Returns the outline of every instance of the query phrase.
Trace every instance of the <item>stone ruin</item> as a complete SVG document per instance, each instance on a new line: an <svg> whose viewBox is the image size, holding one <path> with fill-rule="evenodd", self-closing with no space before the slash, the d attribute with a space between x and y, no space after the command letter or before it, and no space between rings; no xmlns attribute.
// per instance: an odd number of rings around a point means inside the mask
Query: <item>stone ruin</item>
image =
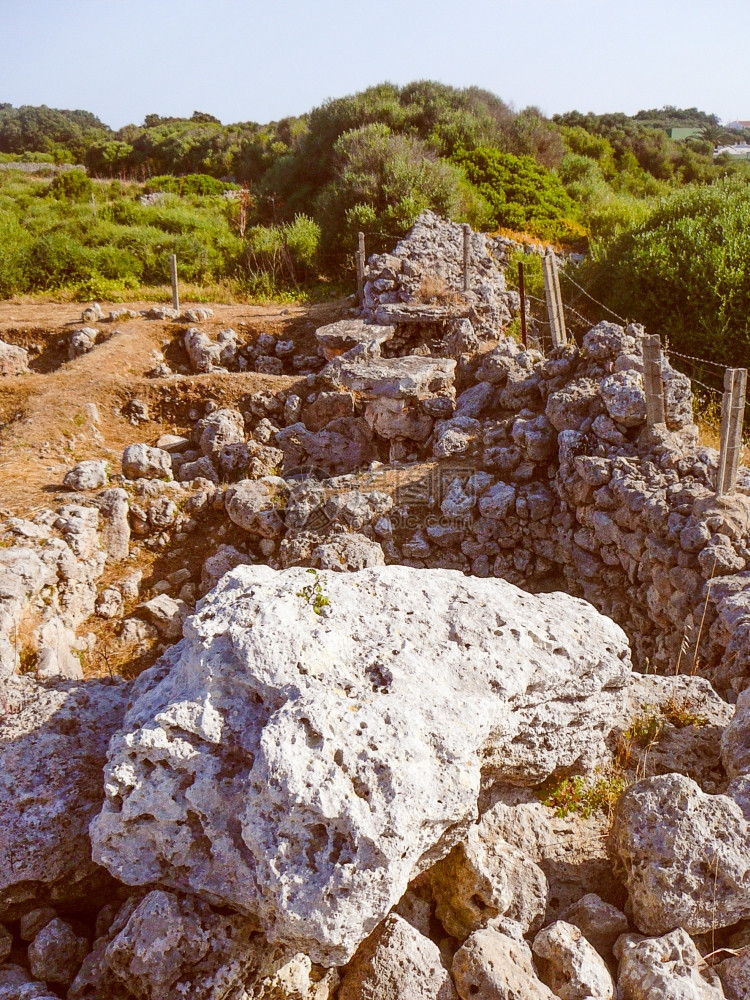
<svg viewBox="0 0 750 1000"><path fill-rule="evenodd" d="M740 998L750 990L749 796L750 488L716 498L717 453L698 444L690 381L663 359L666 424L646 426L642 327L599 323L575 343L543 355L504 334L520 303L504 282L505 242L473 233L469 293L461 293L462 229L427 213L392 253L369 258L362 312L317 330L317 358L273 341L244 345L226 332L214 343L191 316L183 345L192 369L302 373L295 385L253 393L237 410L208 401L186 432L128 446L118 476L96 461L82 462L65 477L71 500L57 511L6 521L0 596L1 776L0 911L0 998L315 1000L426 998ZM116 624L111 642L164 655L134 681L82 680L81 661L99 640L87 628L92 616ZM546 784L572 774L595 783L628 775L612 815L556 813L538 798ZM176 551L192 537L205 540L200 574L177 568L146 593L129 559L139 550ZM621 743L640 718L662 725L649 744ZM174 941L168 962L158 941Z"/></svg>

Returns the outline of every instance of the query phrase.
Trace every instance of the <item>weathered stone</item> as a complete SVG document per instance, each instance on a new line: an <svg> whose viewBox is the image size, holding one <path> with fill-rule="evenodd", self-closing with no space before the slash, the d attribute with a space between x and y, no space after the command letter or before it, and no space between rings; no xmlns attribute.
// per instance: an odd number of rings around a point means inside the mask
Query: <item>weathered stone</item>
<svg viewBox="0 0 750 1000"><path fill-rule="evenodd" d="M679 928L659 938L653 939L643 939L638 935L625 935L618 940L615 951L619 960L618 979L618 991L623 1000L707 1000L721 1000L724 996L719 978L716 973L703 959L698 949L684 929Z"/></svg>
<svg viewBox="0 0 750 1000"><path fill-rule="evenodd" d="M364 414L365 420L374 433L389 440L398 438L422 442L429 436L433 426L433 419L419 408L402 399L381 398L368 402Z"/></svg>
<svg viewBox="0 0 750 1000"><path fill-rule="evenodd" d="M392 325L369 324L360 319L346 319L318 328L315 332L315 336L318 342L318 350L325 359L330 360L360 344L374 343L380 345L392 339L395 333L396 328Z"/></svg>
<svg viewBox="0 0 750 1000"><path fill-rule="evenodd" d="M58 996L43 983L33 980L25 968L14 964L0 965L0 1000L59 1000Z"/></svg>
<svg viewBox="0 0 750 1000"><path fill-rule="evenodd" d="M31 942L42 929L52 920L58 915L53 907L41 907L41 908L30 911L21 917L19 930L22 941Z"/></svg>
<svg viewBox="0 0 750 1000"><path fill-rule="evenodd" d="M602 409L599 383L589 378L577 378L563 388L550 394L546 405L545 414L552 425L558 432L568 430L579 430L587 417L598 415Z"/></svg>
<svg viewBox="0 0 750 1000"><path fill-rule="evenodd" d="M511 485L498 481L479 501L479 510L483 517L501 520L514 511L516 498L516 489Z"/></svg>
<svg viewBox="0 0 750 1000"><path fill-rule="evenodd" d="M313 402L305 404L302 409L302 421L310 431L316 432L321 430L334 420L345 417L352 417L355 412L354 396L350 392L320 392Z"/></svg>
<svg viewBox="0 0 750 1000"><path fill-rule="evenodd" d="M76 684L68 682L58 687L39 684L25 676L6 682L3 694L7 704L15 710L0 716L0 840L0 919L13 920L49 902L70 902L84 898L101 882L107 882L104 872L91 862L88 822L99 809L103 794L101 771L109 738L123 717L128 685L94 681Z"/></svg>
<svg viewBox="0 0 750 1000"><path fill-rule="evenodd" d="M87 1000L92 997L116 1000L133 997L143 1000L216 1000L243 995L242 986L251 982L262 967L266 945L258 936L256 922L246 916L217 914L206 902L155 889L141 898L131 898L118 912L104 937L98 939L68 993L69 1000Z"/></svg>
<svg viewBox="0 0 750 1000"><path fill-rule="evenodd" d="M264 566L242 566L228 573L185 626L187 638L138 681L140 694L119 737L112 742L106 778L108 804L93 825L94 856L128 884L158 883L198 893L259 917L268 934L326 964L344 962L404 893L409 882L450 850L474 818L483 773L489 781L518 773L539 781L559 767L600 759L602 743L629 673L627 642L619 629L583 603L562 595L531 597L498 580L477 580L447 571L418 571L396 566L326 576L324 617L303 594L312 577L300 568L277 573Z"/></svg>
<svg viewBox="0 0 750 1000"><path fill-rule="evenodd" d="M540 931L534 939L532 949L537 959L540 977L561 1000L583 1000L590 997L612 1000L615 986L605 962L585 937L579 928L562 920L558 920Z"/></svg>
<svg viewBox="0 0 750 1000"><path fill-rule="evenodd" d="M410 356L398 358L382 358L364 359L358 356L345 355L330 362L320 375L337 387L348 389L356 392L366 399L374 399L382 397L394 399L423 398L452 391L456 362L450 359Z"/></svg>
<svg viewBox="0 0 750 1000"><path fill-rule="evenodd" d="M53 918L37 935L29 947L28 953L31 972L36 977L41 980L67 986L72 982L88 949L88 940L77 935L69 923L58 918Z"/></svg>
<svg viewBox="0 0 750 1000"><path fill-rule="evenodd" d="M472 933L453 958L452 971L458 992L463 1000L554 1000L554 995L537 977L530 948L523 940L516 940L489 927Z"/></svg>
<svg viewBox="0 0 750 1000"><path fill-rule="evenodd" d="M232 522L247 532L267 538L278 538L284 531L284 522L281 515L286 493L286 483L274 477L268 477L258 480L243 480L229 488L226 497L226 507L227 513Z"/></svg>
<svg viewBox="0 0 750 1000"><path fill-rule="evenodd" d="M140 606L163 638L174 641L182 637L183 623L189 610L183 601L175 599L163 593L143 603Z"/></svg>
<svg viewBox="0 0 750 1000"><path fill-rule="evenodd" d="M736 705L734 717L722 734L721 743L721 750L722 762L729 778L750 774L750 689L746 689L739 695Z"/></svg>
<svg viewBox="0 0 750 1000"><path fill-rule="evenodd" d="M462 941L472 932L486 925L490 919L503 915L518 923L524 934L538 930L545 916L548 889L546 878L540 868L516 848L497 838L491 825L482 821L470 829L467 837L431 870L430 877L436 904L436 913L447 933Z"/></svg>
<svg viewBox="0 0 750 1000"><path fill-rule="evenodd" d="M489 404L494 396L495 390L493 385L489 382L479 382L464 391L456 400L455 415L477 419Z"/></svg>
<svg viewBox="0 0 750 1000"><path fill-rule="evenodd" d="M108 463L104 460L88 460L79 463L64 476L63 484L72 490L81 491L93 490L105 486L108 480Z"/></svg>
<svg viewBox="0 0 750 1000"><path fill-rule="evenodd" d="M616 806L609 846L619 873L625 879L633 908L633 921L645 934L660 935L680 925L690 933L701 933L712 928L725 927L750 914L750 888L746 877L750 862L750 853L747 846L750 829L738 805L724 795L705 795L693 780L678 774L668 774L639 781L624 792Z"/></svg>
<svg viewBox="0 0 750 1000"><path fill-rule="evenodd" d="M370 567L383 566L385 562L383 550L379 543L359 533L347 533L336 536L314 549L312 553L312 563L321 569L342 572L352 572Z"/></svg>
<svg viewBox="0 0 750 1000"><path fill-rule="evenodd" d="M92 351L96 343L98 332L95 328L85 327L71 332L68 349L68 358L72 360Z"/></svg>
<svg viewBox="0 0 750 1000"><path fill-rule="evenodd" d="M197 425L201 428L199 446L203 455L212 458L217 458L224 447L233 444L243 442L245 438L244 425L244 419L239 411L231 409L217 409Z"/></svg>
<svg viewBox="0 0 750 1000"><path fill-rule="evenodd" d="M177 479L181 482L191 482L196 479L204 479L214 483L219 483L219 478L216 469L210 457L206 456L202 456L196 460L182 463L177 472ZM226 448L219 454L223 455Z"/></svg>
<svg viewBox="0 0 750 1000"><path fill-rule="evenodd" d="M620 935L629 932L628 920L622 912L593 893L588 893L560 914L562 920L579 928L589 942L604 959L611 959L613 946Z"/></svg>
<svg viewBox="0 0 750 1000"><path fill-rule="evenodd" d="M438 458L443 458L471 453L478 445L478 437L481 427L479 421L468 417L454 417L449 420L438 422L435 426L435 437L433 447L433 455Z"/></svg>
<svg viewBox="0 0 750 1000"><path fill-rule="evenodd" d="M83 310L81 319L84 324L100 321L104 319L104 314L99 303L93 302Z"/></svg>
<svg viewBox="0 0 750 1000"><path fill-rule="evenodd" d="M301 423L291 425L281 430L276 436L277 444L284 452L284 475L292 476L302 471L319 470L329 475L347 474L370 462L377 457L370 430L364 419L351 417L337 419L331 422L322 430L315 433L311 432Z"/></svg>
<svg viewBox="0 0 750 1000"><path fill-rule="evenodd" d="M0 925L0 966L6 962L12 951L13 945L13 936L4 926Z"/></svg>
<svg viewBox="0 0 750 1000"><path fill-rule="evenodd" d="M171 457L168 452L141 443L127 446L123 452L122 461L123 474L130 479L144 478L149 479L172 479L172 464Z"/></svg>
<svg viewBox="0 0 750 1000"><path fill-rule="evenodd" d="M619 355L624 354L634 349L635 343L634 338L626 333L624 327L606 321L602 321L587 332L583 337L582 346L584 353L593 360L599 362L606 362L614 359Z"/></svg>
<svg viewBox="0 0 750 1000"><path fill-rule="evenodd" d="M448 971L444 968L438 947L398 915L391 914L361 947L348 966L337 995L337 1000L425 1000L458 1000Z"/></svg>
<svg viewBox="0 0 750 1000"><path fill-rule="evenodd" d="M616 372L606 377L601 384L601 395L610 417L619 423L627 427L634 427L644 422L646 418L646 402L645 391L643 387L643 376L638 372L632 371Z"/></svg>
<svg viewBox="0 0 750 1000"><path fill-rule="evenodd" d="M726 1000L746 1000L750 995L750 946L740 949L739 954L727 958L716 967Z"/></svg>

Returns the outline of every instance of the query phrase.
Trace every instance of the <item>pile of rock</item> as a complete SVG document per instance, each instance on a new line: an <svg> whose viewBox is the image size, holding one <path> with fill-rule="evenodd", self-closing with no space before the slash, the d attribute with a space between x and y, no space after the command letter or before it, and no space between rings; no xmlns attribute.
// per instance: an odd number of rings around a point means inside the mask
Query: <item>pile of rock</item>
<svg viewBox="0 0 750 1000"><path fill-rule="evenodd" d="M750 769L750 701L743 695L732 719L701 679L633 678L623 631L583 602L560 594L533 597L502 581L392 565L347 575L241 566L226 574L185 626L185 639L135 681L46 686L25 676L11 682L6 714L0 718L0 819L8 833L0 849L0 962L0 997L130 1000L177 1000L181 997L301 1000L432 998L626 998L744 998L750 981L750 898L743 874L750 863L746 774ZM636 704L674 700L677 691L691 693L723 733L721 752L727 775L720 794L706 794L694 780L675 772L634 782L618 801L605 854L606 813L556 815L532 790L557 775L608 773L612 743ZM701 739L695 726L683 732L695 751ZM37 781L42 765L49 777L42 791Z"/></svg>

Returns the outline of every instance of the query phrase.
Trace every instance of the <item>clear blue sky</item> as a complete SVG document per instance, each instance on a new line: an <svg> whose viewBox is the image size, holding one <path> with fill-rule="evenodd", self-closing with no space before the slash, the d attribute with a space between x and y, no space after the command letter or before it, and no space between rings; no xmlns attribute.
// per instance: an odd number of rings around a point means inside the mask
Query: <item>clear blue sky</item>
<svg viewBox="0 0 750 1000"><path fill-rule="evenodd" d="M726 119L750 117L750 0L539 0L265 0L0 0L0 101L88 109L115 128L153 114L189 116L195 109L212 113L225 122L249 120L264 122L303 112L324 101L387 80L402 84L415 79L433 79L457 86L478 85L493 91L517 108L536 103L547 114L573 109L632 113L643 107L696 106Z"/></svg>

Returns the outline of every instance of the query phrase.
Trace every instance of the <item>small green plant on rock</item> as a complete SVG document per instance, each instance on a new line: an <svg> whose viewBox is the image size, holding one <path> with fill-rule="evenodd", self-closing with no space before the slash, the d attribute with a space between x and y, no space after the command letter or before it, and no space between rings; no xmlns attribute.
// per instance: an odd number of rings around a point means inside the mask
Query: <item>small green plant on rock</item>
<svg viewBox="0 0 750 1000"><path fill-rule="evenodd" d="M537 795L541 802L554 810L556 817L562 818L570 814L575 814L587 819L599 810L610 816L617 801L627 786L627 781L622 771L615 766L590 777L577 775L560 778L551 778L538 789Z"/></svg>
<svg viewBox="0 0 750 1000"><path fill-rule="evenodd" d="M320 615L324 607L330 606L330 599L324 594L325 578L320 577L315 569L311 568L306 571L314 576L314 581L297 592L296 596L304 599L308 605L310 605L315 614Z"/></svg>

